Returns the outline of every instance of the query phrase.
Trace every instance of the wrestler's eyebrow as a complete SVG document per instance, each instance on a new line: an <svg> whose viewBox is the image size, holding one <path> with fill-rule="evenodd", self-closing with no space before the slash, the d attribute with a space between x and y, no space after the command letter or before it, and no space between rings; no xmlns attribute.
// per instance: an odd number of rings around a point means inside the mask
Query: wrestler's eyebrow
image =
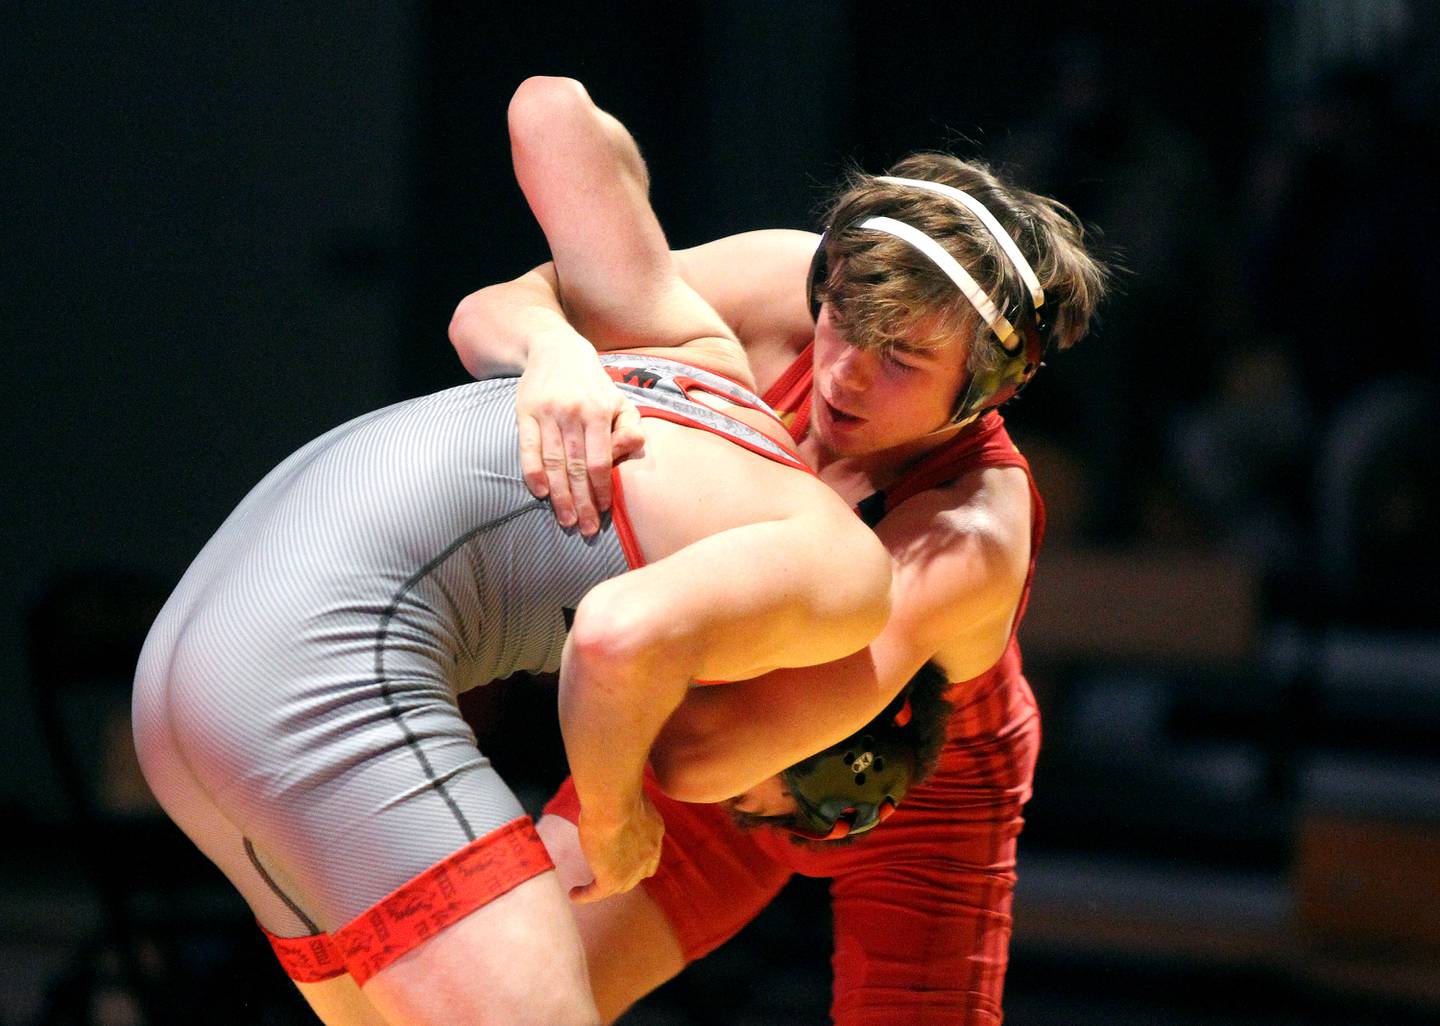
<svg viewBox="0 0 1440 1026"><path fill-rule="evenodd" d="M897 341L889 343L890 348L895 352L911 357L923 359L932 359L936 354L936 347L930 346L918 346Z"/></svg>

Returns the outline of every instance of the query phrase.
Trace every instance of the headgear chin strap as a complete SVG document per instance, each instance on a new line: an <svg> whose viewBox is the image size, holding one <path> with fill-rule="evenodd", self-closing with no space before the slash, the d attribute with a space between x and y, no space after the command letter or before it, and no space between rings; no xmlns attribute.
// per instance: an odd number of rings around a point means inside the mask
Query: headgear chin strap
<svg viewBox="0 0 1440 1026"><path fill-rule="evenodd" d="M802 826L791 828L794 833L813 840L833 840L870 831L894 812L907 792L916 770L915 744L901 732L911 718L908 686L879 716L849 738L783 771L781 776L798 807L797 819Z"/></svg>
<svg viewBox="0 0 1440 1026"><path fill-rule="evenodd" d="M902 240L933 262L956 286L988 326L1001 355L993 369L971 374L943 431L969 422L986 410L1006 403L1021 391L1041 365L1049 342L1049 325L1042 316L1045 294L1033 269L1004 227L978 199L952 186L929 180L879 176L876 181L942 195L957 203L979 219L1000 246L1026 286L1031 305L1012 323L968 272L940 243L911 224L883 216L872 216L854 225L860 229L881 232ZM807 293L813 317L818 318L820 303L817 290L829 272L824 248L833 226L821 238L811 262Z"/></svg>

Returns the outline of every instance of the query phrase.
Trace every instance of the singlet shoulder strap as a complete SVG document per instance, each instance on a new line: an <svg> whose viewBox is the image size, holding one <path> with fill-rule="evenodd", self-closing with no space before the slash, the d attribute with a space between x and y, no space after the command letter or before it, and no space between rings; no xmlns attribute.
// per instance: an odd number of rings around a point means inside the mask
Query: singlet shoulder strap
<svg viewBox="0 0 1440 1026"><path fill-rule="evenodd" d="M804 348L764 394L764 401L774 408L793 440L798 444L803 438L808 428L812 401L813 369L813 353L814 345L813 341Z"/></svg>

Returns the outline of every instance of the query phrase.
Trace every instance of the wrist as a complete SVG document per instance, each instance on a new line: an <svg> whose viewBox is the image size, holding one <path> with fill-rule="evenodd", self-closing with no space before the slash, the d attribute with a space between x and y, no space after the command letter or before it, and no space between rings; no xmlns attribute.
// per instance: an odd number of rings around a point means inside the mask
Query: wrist
<svg viewBox="0 0 1440 1026"><path fill-rule="evenodd" d="M552 356L567 362L573 361L576 357L586 354L595 355L595 350L588 340L567 323L562 322L532 331L526 341L526 358L527 362Z"/></svg>
<svg viewBox="0 0 1440 1026"><path fill-rule="evenodd" d="M635 788L626 788L624 794L612 794L602 799L590 795L588 802L577 781L577 795L580 799L581 812L580 817L588 832L605 836L619 832L636 817L642 805L642 792L639 778L637 778Z"/></svg>

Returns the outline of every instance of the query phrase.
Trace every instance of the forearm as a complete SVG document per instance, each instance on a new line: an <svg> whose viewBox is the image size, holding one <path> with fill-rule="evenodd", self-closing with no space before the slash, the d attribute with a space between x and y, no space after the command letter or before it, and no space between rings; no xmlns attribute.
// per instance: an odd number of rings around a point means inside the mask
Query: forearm
<svg viewBox="0 0 1440 1026"><path fill-rule="evenodd" d="M622 577L596 586L581 604L565 647L560 678L559 715L567 756L583 812L595 822L609 824L623 821L640 801L643 768L654 740L667 718L684 697L690 678L685 644L669 644L662 618L632 615L638 605L631 584Z"/></svg>
<svg viewBox="0 0 1440 1026"><path fill-rule="evenodd" d="M775 671L755 679L692 689L670 717L654 743L650 758L662 789L673 798L690 802L713 802L737 795L801 760L845 738L876 716L914 673L909 660L902 663L884 656L884 646L872 645L852 655L820 666Z"/></svg>
<svg viewBox="0 0 1440 1026"><path fill-rule="evenodd" d="M564 359L592 359L593 347L569 322L557 296L553 269L547 264L513 280L489 286L467 296L457 306L449 327L450 341L467 370L477 379L522 373L536 352L545 347Z"/></svg>

